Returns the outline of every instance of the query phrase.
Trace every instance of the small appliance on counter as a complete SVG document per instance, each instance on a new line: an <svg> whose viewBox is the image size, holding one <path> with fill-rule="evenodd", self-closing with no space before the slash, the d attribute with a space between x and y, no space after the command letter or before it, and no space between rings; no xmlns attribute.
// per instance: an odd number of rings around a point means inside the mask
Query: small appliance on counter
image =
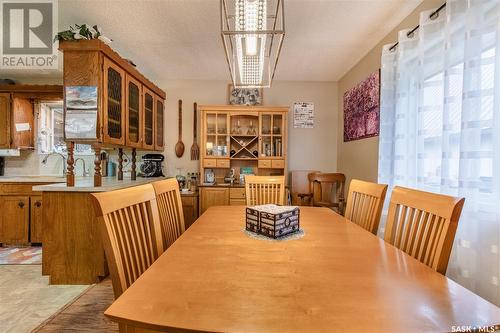
<svg viewBox="0 0 500 333"><path fill-rule="evenodd" d="M140 167L141 172L143 177L164 177L162 169L162 163L164 160L164 156L161 154L146 154L141 157L143 162Z"/></svg>
<svg viewBox="0 0 500 333"><path fill-rule="evenodd" d="M208 185L212 185L215 184L216 179L215 178L215 174L213 170L214 169L205 169L204 182L204 184Z"/></svg>

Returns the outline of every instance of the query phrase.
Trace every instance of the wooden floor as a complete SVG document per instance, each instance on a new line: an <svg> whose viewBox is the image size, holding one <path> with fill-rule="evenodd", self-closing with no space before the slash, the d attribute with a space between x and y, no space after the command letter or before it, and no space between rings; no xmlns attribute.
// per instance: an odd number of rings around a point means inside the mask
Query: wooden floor
<svg viewBox="0 0 500 333"><path fill-rule="evenodd" d="M103 314L107 307L113 302L114 298L112 287L110 278L90 288L78 298L43 323L36 329L32 331L37 333L60 332L118 332L118 325L105 318Z"/></svg>

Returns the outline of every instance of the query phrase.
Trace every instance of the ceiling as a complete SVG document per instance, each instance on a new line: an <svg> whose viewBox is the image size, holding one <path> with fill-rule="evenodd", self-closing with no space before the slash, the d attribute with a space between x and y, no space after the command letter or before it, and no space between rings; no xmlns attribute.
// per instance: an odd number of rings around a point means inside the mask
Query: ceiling
<svg viewBox="0 0 500 333"><path fill-rule="evenodd" d="M75 23L99 24L104 34L115 41L110 45L124 57L132 59L137 65L139 70L154 81L178 79L230 80L220 36L219 17L219 0L63 0L59 0L59 25L61 30ZM371 0L367 1L353 0L346 1L326 0L285 0L286 34L275 80L320 81L337 81L423 0Z"/></svg>

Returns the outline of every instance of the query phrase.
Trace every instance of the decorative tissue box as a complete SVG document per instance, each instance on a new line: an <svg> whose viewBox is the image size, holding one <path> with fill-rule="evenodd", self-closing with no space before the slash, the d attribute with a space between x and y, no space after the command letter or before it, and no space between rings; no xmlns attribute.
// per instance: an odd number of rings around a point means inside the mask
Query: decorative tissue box
<svg viewBox="0 0 500 333"><path fill-rule="evenodd" d="M271 204L269 205L264 205L249 207L246 208L246 230L261 234L274 239L285 236L300 230L299 215L299 208L295 206L280 206Z"/></svg>

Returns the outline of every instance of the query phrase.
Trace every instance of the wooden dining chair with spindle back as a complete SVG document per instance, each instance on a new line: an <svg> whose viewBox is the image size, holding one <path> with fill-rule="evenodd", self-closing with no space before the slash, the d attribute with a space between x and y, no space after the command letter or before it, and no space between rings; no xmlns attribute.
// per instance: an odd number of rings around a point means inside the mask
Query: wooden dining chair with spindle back
<svg viewBox="0 0 500 333"><path fill-rule="evenodd" d="M393 245L440 273L445 275L458 223L465 199L427 192L396 186L392 192L384 236L385 241Z"/></svg>
<svg viewBox="0 0 500 333"><path fill-rule="evenodd" d="M119 297L164 251L164 247L155 192L152 185L148 184L112 191L92 194L95 212L99 222L103 244L112 281L115 298Z"/></svg>
<svg viewBox="0 0 500 333"><path fill-rule="evenodd" d="M249 206L269 204L285 205L285 176L245 176L246 204Z"/></svg>
<svg viewBox="0 0 500 333"><path fill-rule="evenodd" d="M346 205L345 213L345 217L365 229L376 235L378 230L381 215L388 186L385 184L380 184L353 179L350 183Z"/></svg>
<svg viewBox="0 0 500 333"><path fill-rule="evenodd" d="M310 173L308 177L310 189L310 194L312 198L311 203L312 206L323 207L327 207L342 215L344 214L344 205L345 201L344 196L344 190L346 178L344 174L340 173L325 173L318 172L314 173Z"/></svg>
<svg viewBox="0 0 500 333"><path fill-rule="evenodd" d="M166 248L170 247L181 235L185 230L185 224L181 198L180 194L179 185L175 178L171 178L152 183L156 196L160 219L163 239Z"/></svg>

